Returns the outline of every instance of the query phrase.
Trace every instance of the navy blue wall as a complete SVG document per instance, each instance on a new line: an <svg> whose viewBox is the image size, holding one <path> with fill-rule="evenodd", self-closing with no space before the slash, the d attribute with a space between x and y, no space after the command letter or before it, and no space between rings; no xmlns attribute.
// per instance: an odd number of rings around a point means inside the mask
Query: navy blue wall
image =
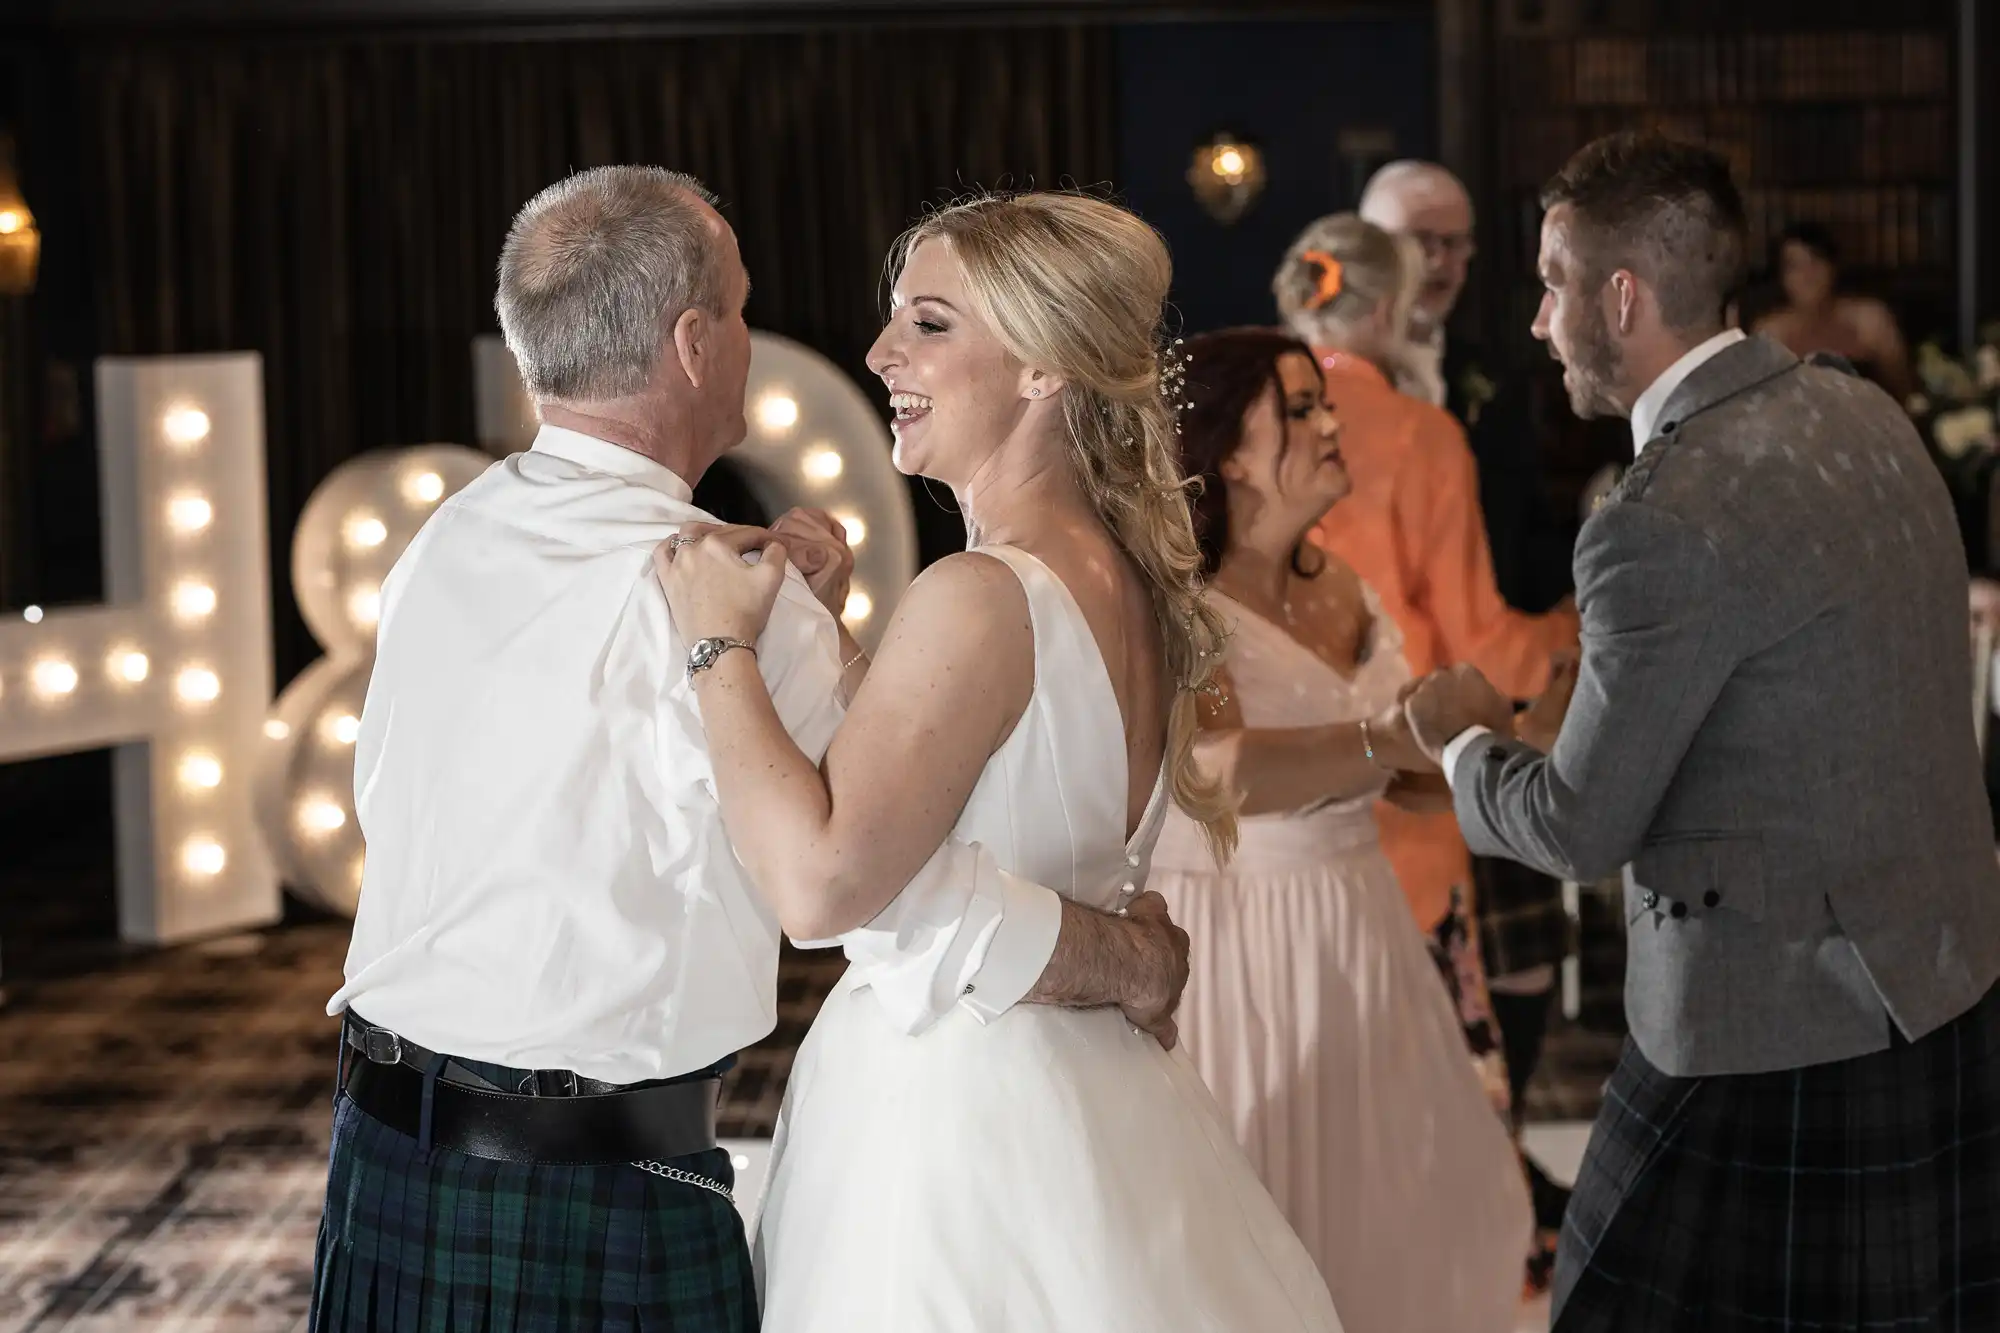
<svg viewBox="0 0 2000 1333"><path fill-rule="evenodd" d="M1328 20L1142 24L1120 28L1117 47L1119 187L1124 200L1167 236L1176 264L1175 298L1185 329L1192 332L1234 324L1276 322L1268 286L1273 269L1297 231L1317 216L1353 207L1360 183L1341 155L1343 130L1388 129L1394 136L1394 156L1433 156L1436 142L1433 38L1430 22L1421 18L1353 18ZM1195 146L1223 129L1247 137L1261 146L1268 178L1263 196L1248 214L1225 228L1200 208L1185 179Z"/></svg>

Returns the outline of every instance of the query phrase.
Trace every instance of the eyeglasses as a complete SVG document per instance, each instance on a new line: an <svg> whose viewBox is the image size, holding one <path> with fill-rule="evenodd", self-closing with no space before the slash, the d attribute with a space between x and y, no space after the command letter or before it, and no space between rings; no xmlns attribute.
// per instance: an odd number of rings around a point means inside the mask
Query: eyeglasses
<svg viewBox="0 0 2000 1333"><path fill-rule="evenodd" d="M1439 233L1414 230L1407 233L1420 244L1428 261L1435 262L1441 259L1460 258L1471 258L1476 251L1476 241L1472 232Z"/></svg>

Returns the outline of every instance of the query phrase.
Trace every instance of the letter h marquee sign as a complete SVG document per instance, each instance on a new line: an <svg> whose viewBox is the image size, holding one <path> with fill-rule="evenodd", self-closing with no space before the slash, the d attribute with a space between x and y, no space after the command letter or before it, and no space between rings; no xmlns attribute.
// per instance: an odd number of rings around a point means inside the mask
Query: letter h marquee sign
<svg viewBox="0 0 2000 1333"><path fill-rule="evenodd" d="M11 614L0 628L0 762L113 746L119 933L128 941L162 943L273 921L280 913L279 883L256 827L250 778L273 686L261 364L255 354L100 360L96 372L106 605Z"/></svg>

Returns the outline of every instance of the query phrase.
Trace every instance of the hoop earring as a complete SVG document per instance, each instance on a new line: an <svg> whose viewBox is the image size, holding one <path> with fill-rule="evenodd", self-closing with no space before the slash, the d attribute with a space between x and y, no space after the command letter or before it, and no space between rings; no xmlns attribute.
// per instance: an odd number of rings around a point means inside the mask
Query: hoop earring
<svg viewBox="0 0 2000 1333"><path fill-rule="evenodd" d="M1292 572L1302 579L1315 579L1325 572L1328 562L1326 553L1308 538L1304 538L1294 548L1290 562ZM1310 569L1306 567L1304 556L1309 549L1319 557Z"/></svg>

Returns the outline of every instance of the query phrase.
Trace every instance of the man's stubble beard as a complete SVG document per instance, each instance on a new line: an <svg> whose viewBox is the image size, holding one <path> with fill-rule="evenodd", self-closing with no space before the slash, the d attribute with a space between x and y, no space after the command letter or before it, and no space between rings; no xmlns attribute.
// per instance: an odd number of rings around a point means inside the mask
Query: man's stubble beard
<svg viewBox="0 0 2000 1333"><path fill-rule="evenodd" d="M1580 419L1589 420L1608 415L1625 415L1624 411L1613 395L1613 390L1623 376L1623 351L1612 337L1602 309L1594 304L1588 308L1584 323L1572 345L1572 358L1567 364L1570 383L1569 394L1573 411Z"/></svg>

